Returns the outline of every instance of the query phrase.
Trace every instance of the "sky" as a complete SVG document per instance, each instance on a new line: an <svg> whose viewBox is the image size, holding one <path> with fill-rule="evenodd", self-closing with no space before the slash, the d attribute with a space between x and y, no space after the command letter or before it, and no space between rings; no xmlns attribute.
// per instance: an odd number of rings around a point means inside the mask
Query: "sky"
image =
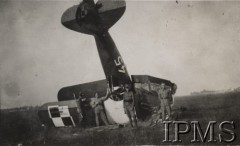
<svg viewBox="0 0 240 146"><path fill-rule="evenodd" d="M127 8L125 14L109 31L117 46L127 67L129 74L134 75L149 75L170 80L178 85L176 96L185 95L195 91L208 90L219 90L239 87L240 83L240 68L238 67L240 64L240 2L234 1L227 2L222 1L139 1L126 1ZM79 1L63 0L48 1L26 0L13 1L4 0L0 2L0 94L1 108L6 108L35 105L40 105L47 102L53 101L57 101L57 94L60 88L73 85L104 79L105 77L100 61L93 36L83 34L69 30L61 25L61 16L66 9L80 2Z"/></svg>

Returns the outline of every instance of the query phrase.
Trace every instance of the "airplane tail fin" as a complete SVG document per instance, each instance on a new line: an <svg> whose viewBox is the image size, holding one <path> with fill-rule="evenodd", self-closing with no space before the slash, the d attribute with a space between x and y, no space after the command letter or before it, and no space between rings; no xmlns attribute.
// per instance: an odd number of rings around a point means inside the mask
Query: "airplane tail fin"
<svg viewBox="0 0 240 146"><path fill-rule="evenodd" d="M99 0L95 4L93 0L84 0L78 5L76 5L66 10L62 16L61 21L64 26L72 30L83 33L92 35L100 33L104 33L108 31L122 16L125 12L126 6L125 0Z"/></svg>

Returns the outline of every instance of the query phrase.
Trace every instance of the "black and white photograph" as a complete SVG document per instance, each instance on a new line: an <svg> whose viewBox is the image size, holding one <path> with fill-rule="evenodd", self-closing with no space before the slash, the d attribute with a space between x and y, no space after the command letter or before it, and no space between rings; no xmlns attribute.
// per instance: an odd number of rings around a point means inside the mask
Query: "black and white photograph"
<svg viewBox="0 0 240 146"><path fill-rule="evenodd" d="M240 145L240 17L240 1L214 0L194 0L190 1L176 0L18 0L0 0L0 7L0 145L7 146L43 145L50 146L56 145L83 146L149 145Z"/></svg>

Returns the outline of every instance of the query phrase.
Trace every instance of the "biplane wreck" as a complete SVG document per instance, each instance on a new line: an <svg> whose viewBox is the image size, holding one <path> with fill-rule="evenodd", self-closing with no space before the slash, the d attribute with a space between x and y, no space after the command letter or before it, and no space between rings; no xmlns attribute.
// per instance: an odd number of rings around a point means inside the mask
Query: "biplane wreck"
<svg viewBox="0 0 240 146"><path fill-rule="evenodd" d="M63 13L61 21L66 28L85 34L92 35L95 39L97 48L106 79L87 83L65 87L59 90L58 95L58 102L47 103L41 106L38 112L41 121L44 125L57 127L68 126L73 126L80 125L84 127L91 127L95 126L93 109L90 105L91 100L96 92L100 96L106 96L106 88L110 88L111 96L104 103L104 105L107 117L110 123L124 124L128 122L128 119L123 110L123 101L120 93L121 86L125 84L131 84L135 94L135 106L137 118L144 121L151 117L153 108L159 105L157 94L154 90L163 82L173 90L175 84L168 80L158 78L146 75L133 75L129 76L126 66L115 44L108 31L121 17L124 13L126 8L126 4L124 0L99 0L95 3L93 0L84 0L78 5L72 6ZM78 106L77 102L80 97L84 99L83 103ZM81 107L81 110L77 109Z"/></svg>

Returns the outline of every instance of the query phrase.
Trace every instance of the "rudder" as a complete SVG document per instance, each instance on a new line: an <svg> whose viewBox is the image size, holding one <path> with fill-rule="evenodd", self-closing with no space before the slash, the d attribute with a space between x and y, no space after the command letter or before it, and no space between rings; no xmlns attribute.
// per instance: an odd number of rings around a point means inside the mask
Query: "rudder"
<svg viewBox="0 0 240 146"><path fill-rule="evenodd" d="M75 31L87 34L92 34L90 35L106 33L122 16L124 13L126 8L126 4L124 0L100 0L95 4L93 0L84 0L78 5L76 5L72 7L65 11L63 15L61 20L63 25L68 28Z"/></svg>

